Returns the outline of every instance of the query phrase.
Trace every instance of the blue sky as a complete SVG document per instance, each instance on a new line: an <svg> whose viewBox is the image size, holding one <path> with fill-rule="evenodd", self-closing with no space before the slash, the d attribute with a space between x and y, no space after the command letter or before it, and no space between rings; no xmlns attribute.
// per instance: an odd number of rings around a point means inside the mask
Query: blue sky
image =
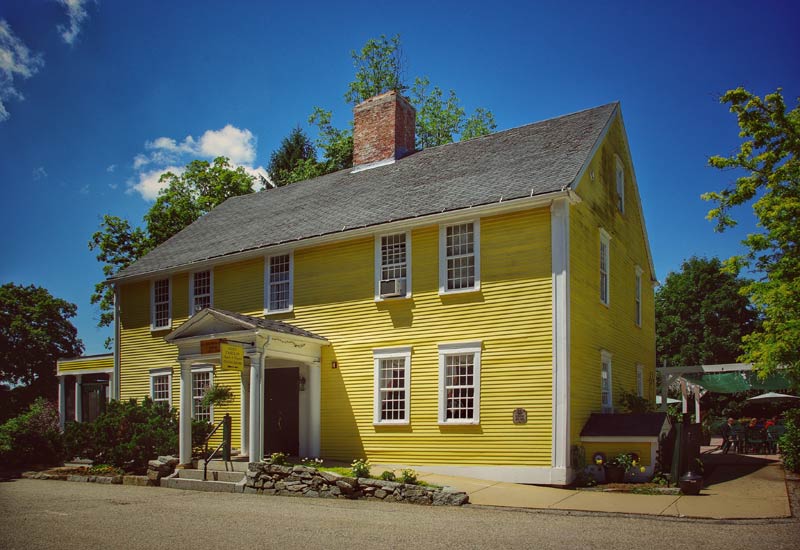
<svg viewBox="0 0 800 550"><path fill-rule="evenodd" d="M755 227L750 208L739 210L740 228L720 236L704 218L709 206L698 198L702 192L722 188L732 176L707 167L708 155L731 153L738 145L736 121L716 99L725 90L740 85L762 95L781 85L792 107L800 93L800 37L796 25L800 11L792 1L739 2L473 2L261 2L61 0L4 0L0 5L0 135L0 179L4 205L0 223L0 281L40 285L79 306L76 325L89 353L101 352L109 329L96 329L98 310L88 302L94 283L102 278L101 267L86 245L105 212L139 223L157 189L154 182L163 168L223 153L254 172L267 165L270 153L296 124L304 124L314 105L334 110L334 124L345 127L352 114L342 97L354 73L349 52L382 33L401 35L408 79L427 74L435 85L454 89L469 112L480 105L493 110L500 130L617 100L621 100L657 272L661 280L691 254L728 256L740 251L739 240Z"/></svg>

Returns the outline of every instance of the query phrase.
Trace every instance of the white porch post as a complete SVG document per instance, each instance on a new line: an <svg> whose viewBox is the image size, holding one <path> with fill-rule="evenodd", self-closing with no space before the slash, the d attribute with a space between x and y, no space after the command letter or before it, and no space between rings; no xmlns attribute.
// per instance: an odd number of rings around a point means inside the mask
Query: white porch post
<svg viewBox="0 0 800 550"><path fill-rule="evenodd" d="M241 381L240 392L241 396L240 401L240 439L241 443L240 448L240 453L244 454L249 452L248 438L249 434L249 371L243 371L241 374ZM254 360L251 356L251 365Z"/></svg>
<svg viewBox="0 0 800 550"><path fill-rule="evenodd" d="M59 407L59 422L61 431L63 431L65 426L66 412L66 386L65 375L58 375L59 385L58 401Z"/></svg>
<svg viewBox="0 0 800 550"><path fill-rule="evenodd" d="M108 383L106 394L107 401L109 402L113 399L112 398L114 383L114 376L113 372L109 372L111 373L108 373L109 378Z"/></svg>
<svg viewBox="0 0 800 550"><path fill-rule="evenodd" d="M192 436L191 431L192 399L191 362L181 362L180 367L180 396L179 419L179 459L181 464L190 464L192 457Z"/></svg>
<svg viewBox="0 0 800 550"><path fill-rule="evenodd" d="M250 412L248 424L249 430L249 436L248 441L249 449L248 453L250 462L255 462L259 461L263 458L262 453L261 433L262 427L262 411L263 391L262 387L263 373L263 360L261 354L256 354L251 357L250 378L249 412Z"/></svg>
<svg viewBox="0 0 800 550"><path fill-rule="evenodd" d="M308 436L309 440L309 455L312 457L319 457L321 448L320 444L321 400L321 369L319 360L309 364L308 373L307 389L309 404L309 420L308 424L309 428Z"/></svg>
<svg viewBox="0 0 800 550"><path fill-rule="evenodd" d="M75 422L82 422L82 375L78 374L75 377Z"/></svg>

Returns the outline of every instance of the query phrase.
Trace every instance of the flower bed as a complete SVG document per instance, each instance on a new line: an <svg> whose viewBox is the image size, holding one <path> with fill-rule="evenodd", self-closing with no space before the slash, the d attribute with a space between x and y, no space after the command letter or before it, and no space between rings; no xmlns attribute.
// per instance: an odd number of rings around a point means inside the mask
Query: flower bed
<svg viewBox="0 0 800 550"><path fill-rule="evenodd" d="M249 463L246 479L245 492L256 494L356 499L381 500L388 502L402 502L427 505L451 505L458 506L468 503L469 499L466 493L447 488L443 488L361 477L350 477L341 475L335 472L320 470L312 466L273 464L266 462Z"/></svg>

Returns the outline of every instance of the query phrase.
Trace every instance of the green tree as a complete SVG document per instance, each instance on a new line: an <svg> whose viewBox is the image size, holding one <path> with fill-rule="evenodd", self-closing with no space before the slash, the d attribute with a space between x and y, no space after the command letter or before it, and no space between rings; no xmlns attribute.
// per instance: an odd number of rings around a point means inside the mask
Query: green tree
<svg viewBox="0 0 800 550"><path fill-rule="evenodd" d="M351 55L356 72L354 80L349 84L344 98L347 102L355 105L371 97L393 90L401 93L408 88L403 84L402 71L402 52L399 34L387 39L385 34L376 39L369 39L360 51L351 50Z"/></svg>
<svg viewBox="0 0 800 550"><path fill-rule="evenodd" d="M703 258L693 257L683 262L680 272L670 273L655 295L656 326L656 349L658 365L664 360L671 366L731 363L742 353L742 338L752 332L757 326L757 316L749 301L741 292L750 282L724 270L722 262L717 258Z"/></svg>
<svg viewBox="0 0 800 550"><path fill-rule="evenodd" d="M26 286L7 283L0 287L0 383L6 386L1 399L0 418L8 418L29 405L36 396L54 396L56 386L55 365L58 358L79 356L83 351L83 344L77 335L77 330L70 320L77 314L77 305L53 296L44 288L32 285Z"/></svg>
<svg viewBox="0 0 800 550"><path fill-rule="evenodd" d="M93 234L89 243L89 249L96 252L97 260L103 263L103 274L106 279L114 275L229 198L253 192L254 177L250 175L241 167L233 168L226 157L217 157L213 162L194 160L187 164L184 172L178 175L171 172L163 173L159 181L167 185L159 192L155 202L144 216L144 228L132 226L129 221L115 216L105 215L99 229ZM108 326L113 322L113 288L102 281L96 284L91 299L92 304L99 304L100 312L99 327ZM106 342L106 347L110 346L110 337Z"/></svg>
<svg viewBox="0 0 800 550"><path fill-rule="evenodd" d="M740 87L724 93L720 100L736 115L742 140L739 150L729 157L713 156L708 160L711 166L724 171L734 170L741 175L722 191L703 194L703 199L717 203L707 217L717 222L716 229L722 231L737 224L731 213L732 208L750 203L758 220L758 230L748 235L743 242L747 250L745 254L732 257L725 264L732 271L748 268L760 274L760 278L749 282L742 290L751 300L763 318L760 328L744 338L744 352L740 359L754 364L760 373L769 373L779 366L787 366L797 382L800 378L800 222L800 102L788 113L781 89L762 98Z"/></svg>
<svg viewBox="0 0 800 550"><path fill-rule="evenodd" d="M282 140L279 148L272 153L269 164L267 169L275 186L282 186L297 181L301 175L312 174L318 172L316 157L316 150L312 142L300 127L296 127Z"/></svg>
<svg viewBox="0 0 800 550"><path fill-rule="evenodd" d="M450 143L458 139L465 140L489 134L497 128L492 112L484 108L479 108L468 117L455 92L451 89L447 97L439 86L431 87L429 77L416 78L410 92L410 100L417 110L416 123L417 148L423 148ZM378 39L369 39L361 50L351 50L351 56L356 70L354 80L349 83L344 97L346 102L355 105L376 95L393 90L403 93L409 90L403 76L403 58L399 34L389 37L382 35ZM317 127L316 147L322 152L323 160L316 164L310 159L298 163L286 176L285 182L292 182L352 167L353 149L352 127L345 129L335 128L332 124L332 111L315 106L308 123Z"/></svg>

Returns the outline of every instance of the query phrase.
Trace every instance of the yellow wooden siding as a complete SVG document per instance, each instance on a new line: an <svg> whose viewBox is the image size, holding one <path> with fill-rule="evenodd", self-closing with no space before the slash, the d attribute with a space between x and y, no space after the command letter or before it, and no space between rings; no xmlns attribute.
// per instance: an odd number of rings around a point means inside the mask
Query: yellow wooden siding
<svg viewBox="0 0 800 550"><path fill-rule="evenodd" d="M58 371L64 373L73 373L80 374L81 371L91 371L101 369L113 369L114 360L112 355L104 355L93 357L84 357L72 360L57 360Z"/></svg>
<svg viewBox="0 0 800 550"><path fill-rule="evenodd" d="M618 442L610 441L608 442L586 442L582 443L585 450L586 461L591 465L594 454L600 452L605 453L606 459L610 459L620 454L636 453L639 457L639 462L641 466L650 466L652 446L658 443L640 442Z"/></svg>
<svg viewBox="0 0 800 550"><path fill-rule="evenodd" d="M636 364L644 366L645 397L654 402L655 343L654 295L643 230L643 223L637 205L640 197L633 181L631 159L627 157L622 126L618 117L613 123L602 145L597 152L577 189L581 202L571 207L570 220L571 362L571 441L577 444L580 432L591 412L601 411L600 381L601 349L612 354L612 393L616 411L623 390L636 392ZM610 234L610 306L600 303L599 247L601 227ZM616 205L615 154L619 155L625 168L625 202L624 215L619 212ZM635 266L642 268L642 326L638 327L635 322Z"/></svg>
<svg viewBox="0 0 800 550"><path fill-rule="evenodd" d="M172 277L172 315L173 323L170 329L150 331L150 282L144 282L122 285L120 295L120 324L121 328L120 349L120 399L125 400L133 398L139 401L150 394L150 371L156 369L170 368L172 372L172 406L178 411L180 404L180 367L177 361L177 347L166 343L163 338L187 320L189 305L188 274L180 274ZM224 406L215 407L213 421L219 421L226 412L232 416L232 445L240 448L240 414L239 403L241 391L239 373L226 371L215 368L213 382L231 387L235 400ZM215 270L215 283L218 275Z"/></svg>
<svg viewBox="0 0 800 550"><path fill-rule="evenodd" d="M374 241L372 237L294 251L294 311L272 316L326 337L333 344L323 352L322 369L321 452L324 457L346 460L364 456L375 462L532 465L549 466L551 461L552 399L552 320L550 226L548 208L481 219L481 291L451 296L438 295L438 225L412 231L412 299L374 302ZM122 286L122 318L123 396L140 397L149 393L149 369L173 365L173 403L178 406L178 371L175 348L162 342L166 332L149 332L149 285L141 282ZM482 340L480 426L438 426L438 343ZM373 348L411 345L411 422L409 426L373 426ZM259 259L214 267L214 307L258 315L263 311L263 260ZM186 308L175 307L180 295L187 296L187 276L173 276L173 329L185 320ZM239 378L225 373L216 380L233 387L236 399L228 408L234 420L234 447L239 443ZM519 406L528 410L528 424L514 425L511 412Z"/></svg>

